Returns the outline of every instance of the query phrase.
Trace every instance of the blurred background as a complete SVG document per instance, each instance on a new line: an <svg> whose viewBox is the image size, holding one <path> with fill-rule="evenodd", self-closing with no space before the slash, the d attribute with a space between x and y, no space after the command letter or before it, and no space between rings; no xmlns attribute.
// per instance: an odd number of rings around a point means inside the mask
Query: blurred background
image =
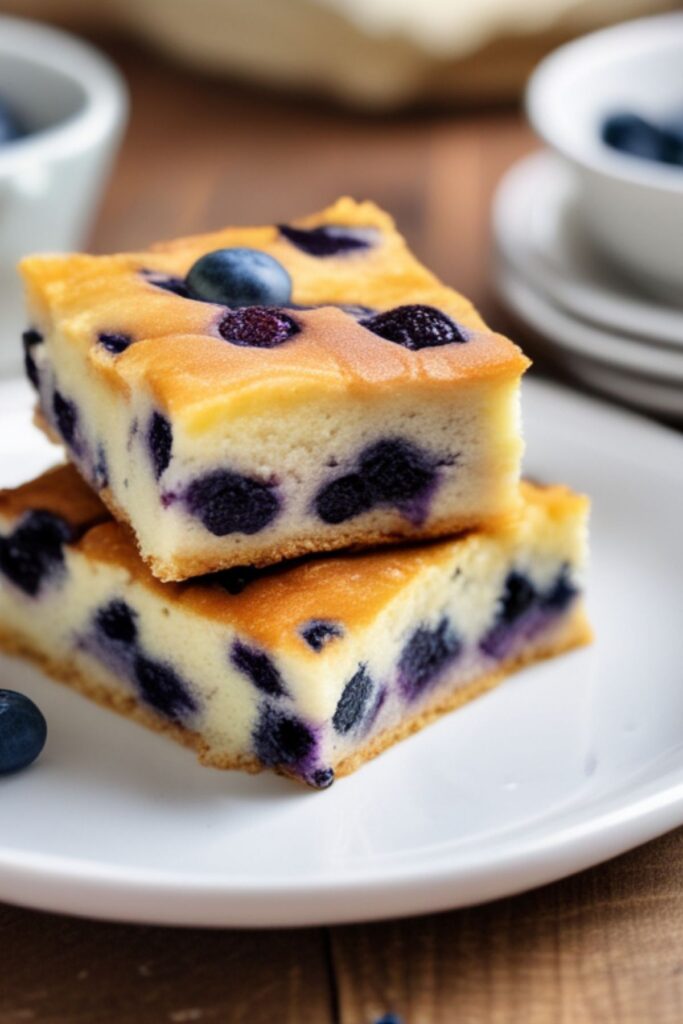
<svg viewBox="0 0 683 1024"><path fill-rule="evenodd" d="M585 32L642 15L658 14L679 6L666 0L293 0L87 0L0 0L0 12L63 28L95 44L121 72L130 98L129 118L109 177L104 178L116 148L114 140L102 159L99 183L67 245L30 237L26 248L84 247L100 252L137 248L161 238L199 232L227 224L288 221L325 205L341 194L373 199L391 211L419 257L446 281L469 295L495 326L519 332L494 297L489 210L496 185L510 165L539 145L520 110L523 86L534 65L553 48Z"/></svg>

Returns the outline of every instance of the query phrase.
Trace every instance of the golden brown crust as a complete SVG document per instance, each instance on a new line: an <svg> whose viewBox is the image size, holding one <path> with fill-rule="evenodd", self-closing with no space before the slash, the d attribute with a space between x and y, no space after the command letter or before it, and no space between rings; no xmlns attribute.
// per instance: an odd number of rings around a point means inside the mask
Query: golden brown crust
<svg viewBox="0 0 683 1024"><path fill-rule="evenodd" d="M326 392L369 394L403 385L427 396L435 390L493 379L516 379L530 362L509 340L490 331L467 299L439 282L410 252L389 216L372 204L344 199L298 223L308 226L333 225L370 228L376 232L377 244L356 254L320 259L303 253L278 232L277 227L235 228L155 246L145 252L95 257L81 255L28 257L21 265L33 317L47 336L58 329L64 342L81 353L90 372L115 391L128 392L143 385L161 407L199 434L224 415L239 414L244 405L272 408ZM143 270L183 277L198 256L217 247L247 245L270 253L285 266L293 279L293 313L301 332L285 344L266 349L227 344L217 328L226 311L223 307L182 297L152 285ZM409 303L436 305L468 330L470 341L412 352L366 330L338 305L362 305L378 311ZM115 358L95 342L101 330L130 335L137 342Z"/></svg>
<svg viewBox="0 0 683 1024"><path fill-rule="evenodd" d="M431 704L395 727L380 734L363 747L333 765L337 778L350 774L391 746L426 727L444 714L454 710L492 689L511 674L529 664L553 657L573 648L590 643L593 635L582 604L578 604L570 615L559 623L558 627L539 644L504 662L494 671L449 694L437 696ZM28 640L0 628L0 647L6 654L22 656L32 662L51 677L104 707L115 712L194 750L201 764L223 770L240 770L258 774L265 767L253 756L233 756L212 752L201 736L179 725L168 723L142 705L134 696L111 691L101 684L94 683L72 664L58 661L37 648ZM300 783L301 778L290 776Z"/></svg>

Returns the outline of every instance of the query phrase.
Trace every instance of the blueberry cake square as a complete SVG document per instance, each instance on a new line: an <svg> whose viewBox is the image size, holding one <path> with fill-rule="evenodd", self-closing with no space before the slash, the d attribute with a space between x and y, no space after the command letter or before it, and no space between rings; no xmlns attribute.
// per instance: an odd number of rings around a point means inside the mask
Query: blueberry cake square
<svg viewBox="0 0 683 1024"><path fill-rule="evenodd" d="M161 583L140 558L129 529L114 521L71 465L60 467L19 488L0 492L0 647L38 662L49 673L91 698L195 748L202 762L221 768L273 769L320 789L444 713L485 692L517 668L589 641L583 602L587 500L564 488L522 485L520 516L496 530L474 530L455 538L362 553L328 554L258 570L230 570L185 582Z"/></svg>
<svg viewBox="0 0 683 1024"><path fill-rule="evenodd" d="M240 565L265 565L306 553L439 536L481 525L502 523L517 508L520 457L519 380L529 361L509 340L489 330L468 300L442 284L414 258L388 215L372 204L345 199L295 224L232 229L157 245L144 252L111 256L34 256L22 261L30 326L24 336L26 372L38 392L39 423L67 448L68 456L118 519L131 525L143 558L158 578L167 582Z"/></svg>

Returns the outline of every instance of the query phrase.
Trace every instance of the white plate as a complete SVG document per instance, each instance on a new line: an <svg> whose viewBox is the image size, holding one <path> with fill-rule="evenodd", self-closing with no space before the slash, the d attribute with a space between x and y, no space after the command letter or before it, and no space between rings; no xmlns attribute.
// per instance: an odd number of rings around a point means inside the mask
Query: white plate
<svg viewBox="0 0 683 1024"><path fill-rule="evenodd" d="M600 391L651 413L683 420L683 356L671 350L656 349L656 362L661 374L651 371L650 360L642 357L643 346L636 347L630 342L625 343L604 331L575 318L547 300L543 294L532 287L502 258L496 268L497 284L504 303L546 343L551 353L577 377Z"/></svg>
<svg viewBox="0 0 683 1024"><path fill-rule="evenodd" d="M497 690L399 745L328 791L315 794L277 777L222 773L198 766L191 753L95 706L12 659L1 662L2 683L29 692L45 710L51 732L45 754L31 769L0 781L0 899L61 911L128 920L191 925L270 926L337 922L431 911L486 900L544 883L591 865L683 823L683 631L681 627L683 442L678 435L556 388L530 382L524 390L529 472L541 478L565 480L593 495L593 564L589 604L598 639L594 646L522 672ZM13 482L46 464L46 445L28 425L28 395L21 385L0 386L0 469L3 482Z"/></svg>
<svg viewBox="0 0 683 1024"><path fill-rule="evenodd" d="M634 341L646 341L683 350L683 310L654 301L644 294L640 296L633 284L617 271L598 253L586 237L576 208L574 180L568 167L550 153L543 151L520 160L506 173L497 190L493 210L493 228L498 246L509 263L531 284L573 315Z"/></svg>

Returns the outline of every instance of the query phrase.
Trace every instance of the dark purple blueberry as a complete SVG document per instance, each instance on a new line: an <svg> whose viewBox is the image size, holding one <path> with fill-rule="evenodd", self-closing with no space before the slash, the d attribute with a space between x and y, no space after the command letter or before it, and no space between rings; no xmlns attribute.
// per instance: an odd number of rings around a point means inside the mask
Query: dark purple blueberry
<svg viewBox="0 0 683 1024"><path fill-rule="evenodd" d="M453 343L462 343L469 340L465 330L444 313L434 307L426 305L404 305L362 320L361 325L380 337L415 351L425 348L442 346Z"/></svg>
<svg viewBox="0 0 683 1024"><path fill-rule="evenodd" d="M299 718L276 711L266 704L261 713L253 734L254 749L261 762L266 766L275 767L280 766L291 767L306 761L314 750L316 741L313 732Z"/></svg>
<svg viewBox="0 0 683 1024"><path fill-rule="evenodd" d="M376 443L365 450L360 457L360 473L367 481L375 502L397 503L415 498L432 485L435 475L432 461L419 448L407 441L400 439L388 439Z"/></svg>
<svg viewBox="0 0 683 1024"><path fill-rule="evenodd" d="M39 372L33 354L33 349L44 342L43 335L35 329L30 328L23 332L22 337L25 371L29 380L37 390L39 387Z"/></svg>
<svg viewBox="0 0 683 1024"><path fill-rule="evenodd" d="M115 355L124 352L132 343L132 337L123 333L116 333L100 332L98 335L98 342L109 352Z"/></svg>
<svg viewBox="0 0 683 1024"><path fill-rule="evenodd" d="M279 232L294 246L309 255L317 257L329 257L367 249L377 242L378 235L376 229L326 225L310 229L300 228L288 225L278 225Z"/></svg>
<svg viewBox="0 0 683 1024"><path fill-rule="evenodd" d="M138 631L136 622L137 614L126 602L120 599L114 599L106 605L100 608L95 615L95 625L99 632L109 640L129 646L136 644Z"/></svg>
<svg viewBox="0 0 683 1024"><path fill-rule="evenodd" d="M502 659L508 652L514 625L527 615L532 609L538 607L540 600L538 592L527 576L514 570L506 577L493 623L480 641L480 649L489 656Z"/></svg>
<svg viewBox="0 0 683 1024"><path fill-rule="evenodd" d="M233 665L250 678L255 687L270 696L277 697L286 696L287 692L280 674L272 661L265 652L236 640L233 646L230 657Z"/></svg>
<svg viewBox="0 0 683 1024"><path fill-rule="evenodd" d="M335 777L334 769L329 767L315 770L310 777L309 781L311 785L317 789L326 789L330 787L334 781Z"/></svg>
<svg viewBox="0 0 683 1024"><path fill-rule="evenodd" d="M150 284L176 295L185 298L191 297L186 283L183 278L166 274L166 273L149 270L143 270L141 273Z"/></svg>
<svg viewBox="0 0 683 1024"><path fill-rule="evenodd" d="M352 678L347 682L337 705L333 718L333 726L338 733L345 735L358 725L367 709L369 701L373 688L373 681L362 664Z"/></svg>
<svg viewBox="0 0 683 1024"><path fill-rule="evenodd" d="M278 513L280 505L279 499L271 486L258 480L223 470L217 470L197 479L187 488L185 499L189 512L201 520L208 531L217 536L222 536L236 532L250 535L258 532L270 523Z"/></svg>
<svg viewBox="0 0 683 1024"><path fill-rule="evenodd" d="M556 579L548 591L542 595L541 603L543 608L555 612L562 612L568 607L576 596L578 592L577 588L569 577L567 568L565 565Z"/></svg>
<svg viewBox="0 0 683 1024"><path fill-rule="evenodd" d="M292 285L290 275L280 263L266 252L246 247L237 247L216 250L205 254L194 263L186 277L186 283L191 297L204 301L235 307L268 306L287 306L291 300Z"/></svg>
<svg viewBox="0 0 683 1024"><path fill-rule="evenodd" d="M511 571L505 581L503 593L501 598L498 616L499 620L507 624L512 624L528 611L538 600L538 595L535 587L525 575L516 571Z"/></svg>
<svg viewBox="0 0 683 1024"><path fill-rule="evenodd" d="M403 1024L402 1019L397 1015L393 1013L386 1013L373 1024Z"/></svg>
<svg viewBox="0 0 683 1024"><path fill-rule="evenodd" d="M95 487L99 490L109 486L109 474L108 463L105 450L102 444L99 444L97 450L97 456L94 468Z"/></svg>
<svg viewBox="0 0 683 1024"><path fill-rule="evenodd" d="M171 425L167 418L157 412L153 412L147 432L148 444L152 459L155 479L158 480L169 464L171 459L173 438Z"/></svg>
<svg viewBox="0 0 683 1024"><path fill-rule="evenodd" d="M332 640L343 636L344 632L343 627L338 623L327 620L313 619L304 625L300 631L302 636L305 641L314 651L319 652Z"/></svg>
<svg viewBox="0 0 683 1024"><path fill-rule="evenodd" d="M608 146L628 155L668 164L683 165L683 138L674 128L650 121L633 112L623 112L614 114L607 118L602 127L602 139Z"/></svg>
<svg viewBox="0 0 683 1024"><path fill-rule="evenodd" d="M45 581L60 574L64 568L63 545L73 538L73 528L63 519L49 511L35 510L28 513L8 537L0 538L0 571L20 589L30 596L36 596Z"/></svg>
<svg viewBox="0 0 683 1024"><path fill-rule="evenodd" d="M45 744L47 733L47 727L45 719L38 707L26 696L11 690L0 689L0 774L15 772L28 766L39 756Z"/></svg>
<svg viewBox="0 0 683 1024"><path fill-rule="evenodd" d="M421 626L413 633L403 650L398 663L398 679L399 687L404 697L411 700L421 696L431 683L451 664L457 659L462 650L462 643L448 618L444 616L435 628Z"/></svg>
<svg viewBox="0 0 683 1024"><path fill-rule="evenodd" d="M207 578L207 582L216 583L228 593L235 596L243 592L244 589L260 575L259 570L253 566L236 566L230 569L224 570L213 574Z"/></svg>
<svg viewBox="0 0 683 1024"><path fill-rule="evenodd" d="M249 306L244 308L230 311L223 317L218 327L220 333L224 340L239 346L265 348L272 348L284 343L300 331L298 324L280 309L268 308L261 306Z"/></svg>
<svg viewBox="0 0 683 1024"><path fill-rule="evenodd" d="M172 667L165 663L143 655L137 655L134 664L134 674L143 701L171 721L178 722L198 711L198 704L186 685Z"/></svg>
<svg viewBox="0 0 683 1024"><path fill-rule="evenodd" d="M56 424L59 431L66 444L73 448L76 448L76 437L78 425L78 414L76 406L74 402L64 398L61 393L56 388L53 395L53 412Z"/></svg>
<svg viewBox="0 0 683 1024"><path fill-rule="evenodd" d="M369 510L373 503L373 496L367 483L356 472L339 478L324 486L318 493L315 499L315 508L320 519L329 524L338 524Z"/></svg>
<svg viewBox="0 0 683 1024"><path fill-rule="evenodd" d="M18 114L4 100L0 102L0 146L10 142L16 141L26 135L27 131Z"/></svg>

